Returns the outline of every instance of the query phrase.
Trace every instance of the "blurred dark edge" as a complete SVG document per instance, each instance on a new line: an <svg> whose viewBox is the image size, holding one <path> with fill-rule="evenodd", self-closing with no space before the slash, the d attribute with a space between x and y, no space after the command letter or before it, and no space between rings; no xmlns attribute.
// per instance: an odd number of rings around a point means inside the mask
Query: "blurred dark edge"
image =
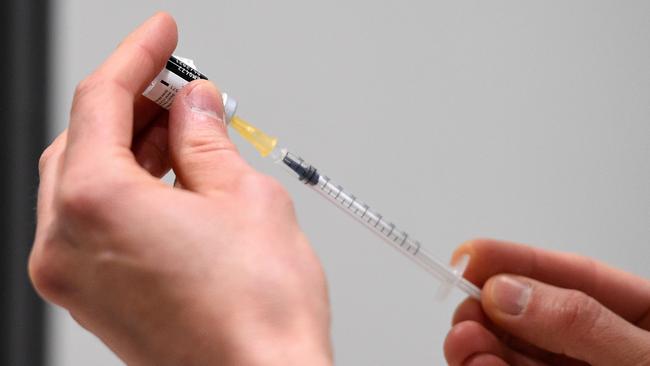
<svg viewBox="0 0 650 366"><path fill-rule="evenodd" d="M1 193L2 225L0 253L0 317L0 365L36 366L44 364L45 337L44 318L44 304L37 296L29 282L26 269L28 256L34 235L36 195L38 180L37 161L46 141L47 125L48 56L49 30L49 0L3 0L0 16L2 54L0 58L0 111L4 130L2 134L1 170Z"/></svg>

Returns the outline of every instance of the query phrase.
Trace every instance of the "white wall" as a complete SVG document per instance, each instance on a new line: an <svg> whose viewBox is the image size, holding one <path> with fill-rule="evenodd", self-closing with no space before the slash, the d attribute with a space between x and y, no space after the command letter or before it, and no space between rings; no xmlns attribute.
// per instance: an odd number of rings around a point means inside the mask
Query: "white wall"
<svg viewBox="0 0 650 366"><path fill-rule="evenodd" d="M98 65L128 32L157 9L169 10L178 20L180 32L179 54L195 59L202 71L240 100L240 113L269 131L387 215L445 259L459 242L478 236L502 238L588 255L649 278L647 260L650 256L650 67L650 1L288 1L104 1L58 0L54 36L56 48L52 134L64 129L74 85ZM457 293L444 303L436 303L434 281L319 198L261 160L245 145L240 148L251 164L278 177L294 195L300 220L327 269L333 307L333 336L338 365L434 365L444 363L441 349L453 309L463 296ZM120 364L98 341L75 324L64 311L51 310L50 346L51 366Z"/></svg>

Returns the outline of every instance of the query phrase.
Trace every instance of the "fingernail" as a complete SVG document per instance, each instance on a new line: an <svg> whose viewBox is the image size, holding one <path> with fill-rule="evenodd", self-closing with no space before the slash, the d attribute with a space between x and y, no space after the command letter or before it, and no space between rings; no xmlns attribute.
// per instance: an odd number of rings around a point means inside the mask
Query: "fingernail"
<svg viewBox="0 0 650 366"><path fill-rule="evenodd" d="M528 284L514 277L505 275L501 275L494 279L494 283L492 284L491 293L492 298L497 307L503 312L512 315L517 315L522 314L528 303L533 288Z"/></svg>
<svg viewBox="0 0 650 366"><path fill-rule="evenodd" d="M211 86L207 83L202 82L194 86L191 91L187 94L186 99L187 102L193 112L205 115L218 120L218 121L223 123L223 106L219 104L221 103L217 94Z"/></svg>

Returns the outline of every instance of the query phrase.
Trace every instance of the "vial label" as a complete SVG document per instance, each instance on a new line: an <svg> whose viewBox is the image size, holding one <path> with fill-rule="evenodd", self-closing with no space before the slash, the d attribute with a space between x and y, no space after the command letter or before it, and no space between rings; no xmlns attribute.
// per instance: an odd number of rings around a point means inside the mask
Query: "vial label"
<svg viewBox="0 0 650 366"><path fill-rule="evenodd" d="M178 56L172 55L168 61L165 67L154 79L143 93L143 95L157 104L166 109L170 109L174 98L181 89L191 81L199 79L208 79L205 75L197 71L195 66L192 60L186 59Z"/></svg>

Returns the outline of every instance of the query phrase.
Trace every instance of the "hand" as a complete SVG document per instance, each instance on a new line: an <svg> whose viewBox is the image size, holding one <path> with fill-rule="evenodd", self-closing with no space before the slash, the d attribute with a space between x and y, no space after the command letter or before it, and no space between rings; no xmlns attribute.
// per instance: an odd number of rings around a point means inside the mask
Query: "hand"
<svg viewBox="0 0 650 366"><path fill-rule="evenodd" d="M453 326L447 337L444 348L449 365L477 366L484 365L604 365L630 366L650 365L650 282L580 256L547 251L519 245L487 240L478 240L464 244L455 252L454 259L465 253L472 257L465 274L467 279L483 288L481 302L467 300L458 307L453 319Z"/></svg>
<svg viewBox="0 0 650 366"><path fill-rule="evenodd" d="M253 170L242 159L227 136L220 93L207 81L192 82L179 93L169 114L140 95L164 65L177 43L176 25L170 15L157 14L129 36L97 71L78 85L71 112L69 130L57 138L41 157L36 237L28 268L35 287L43 297L66 308L81 325L93 332L129 365L253 365L330 364L329 309L325 280L321 266L297 224L290 197L276 181ZM172 166L183 189L171 188L157 179Z"/></svg>

